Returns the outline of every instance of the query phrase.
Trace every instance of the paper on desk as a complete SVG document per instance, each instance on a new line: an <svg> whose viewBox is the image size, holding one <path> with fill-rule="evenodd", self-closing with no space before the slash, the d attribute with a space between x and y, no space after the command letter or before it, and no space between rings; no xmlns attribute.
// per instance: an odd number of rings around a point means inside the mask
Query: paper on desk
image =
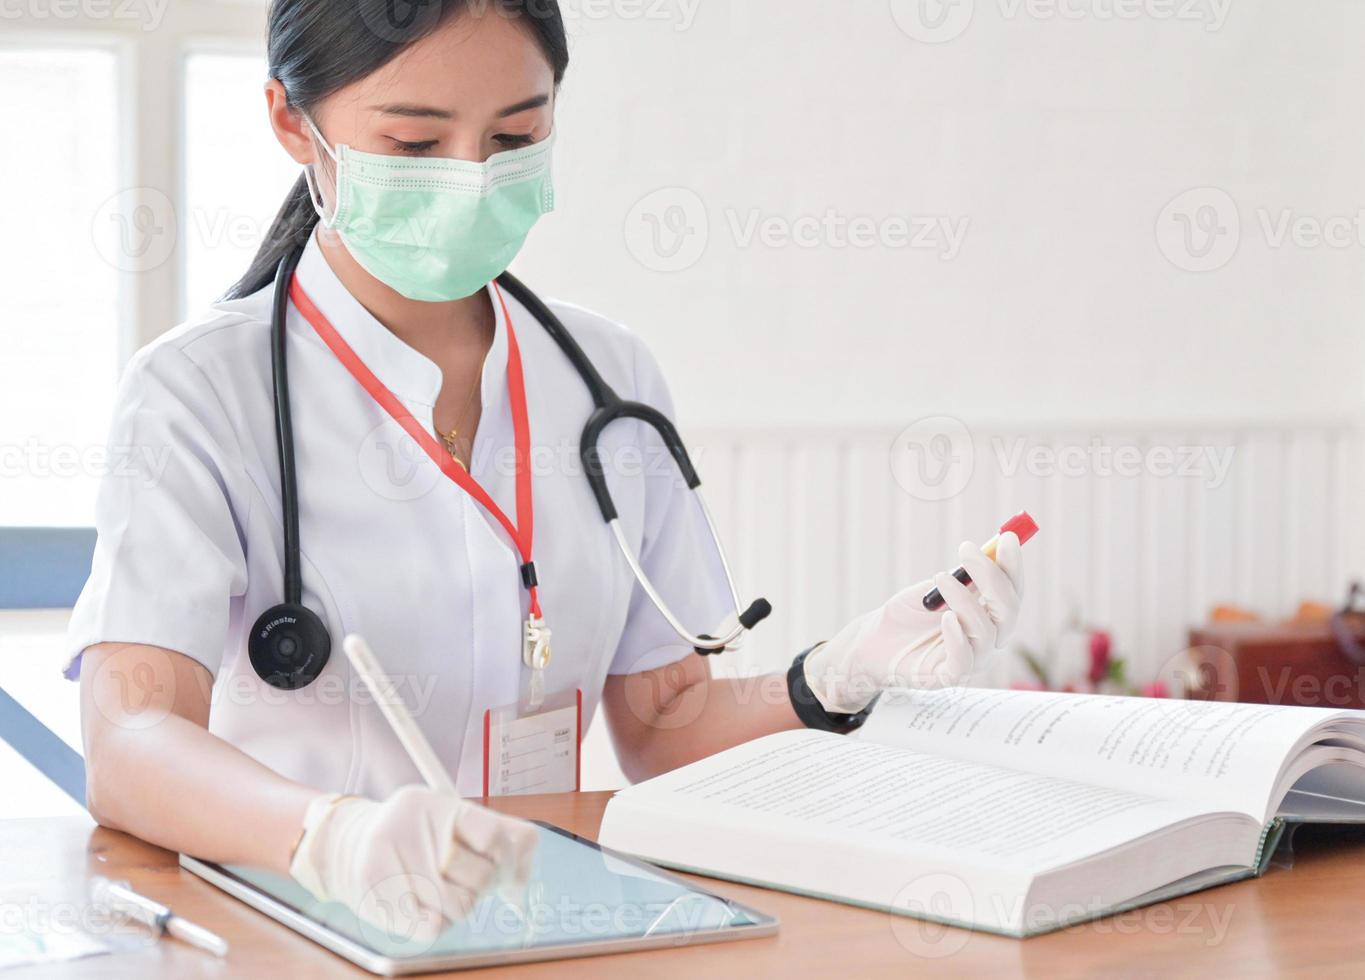
<svg viewBox="0 0 1365 980"><path fill-rule="evenodd" d="M25 932L10 934L0 933L0 970L21 966L68 961L95 955L111 954L116 948L112 943L82 932L57 932L46 934Z"/></svg>

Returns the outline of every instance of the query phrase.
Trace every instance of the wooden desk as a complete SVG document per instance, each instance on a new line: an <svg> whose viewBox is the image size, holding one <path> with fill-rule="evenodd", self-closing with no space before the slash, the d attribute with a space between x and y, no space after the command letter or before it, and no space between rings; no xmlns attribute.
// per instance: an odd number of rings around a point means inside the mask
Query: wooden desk
<svg viewBox="0 0 1365 980"><path fill-rule="evenodd" d="M929 975L1144 976L1249 975L1360 976L1365 969L1365 930L1360 923L1359 899L1365 894L1365 832L1308 828L1300 833L1293 869L1273 868L1263 879L1239 883L1042 937L1020 941L940 927L897 916L701 878L705 886L782 918L781 934L767 939L476 971L457 976L564 978L647 975L653 980L715 976L844 977ZM135 888L223 935L233 945L229 958L222 962L172 941L117 955L6 973L4 977L207 978L287 976L290 980L369 975L178 869L174 855L77 818L0 822L0 927L12 931L18 918L85 906L89 878L96 874L129 879ZM498 808L594 837L609 793L499 800Z"/></svg>

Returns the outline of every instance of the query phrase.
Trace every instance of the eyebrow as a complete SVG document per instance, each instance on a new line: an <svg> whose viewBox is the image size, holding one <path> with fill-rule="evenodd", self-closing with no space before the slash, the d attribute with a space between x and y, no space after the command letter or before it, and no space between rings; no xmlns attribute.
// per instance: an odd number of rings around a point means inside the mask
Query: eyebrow
<svg viewBox="0 0 1365 980"><path fill-rule="evenodd" d="M368 109L387 115L408 118L431 118L445 120L453 119L456 115L451 111L423 105L398 103L372 106ZM543 94L525 100L500 110L497 114L499 118L506 118L528 110L538 108L549 103L549 94Z"/></svg>
<svg viewBox="0 0 1365 980"><path fill-rule="evenodd" d="M453 113L432 107L410 104L388 104L368 107L370 111L375 111L388 115L410 118L424 118L453 119Z"/></svg>
<svg viewBox="0 0 1365 980"><path fill-rule="evenodd" d="M542 94L507 107L498 113L499 118L505 118L532 109L539 108L549 103L549 94Z"/></svg>

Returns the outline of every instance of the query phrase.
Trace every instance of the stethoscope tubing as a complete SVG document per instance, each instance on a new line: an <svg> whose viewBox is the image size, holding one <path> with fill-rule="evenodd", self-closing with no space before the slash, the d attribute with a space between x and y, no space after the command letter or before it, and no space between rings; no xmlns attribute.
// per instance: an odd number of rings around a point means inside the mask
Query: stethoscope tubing
<svg viewBox="0 0 1365 980"><path fill-rule="evenodd" d="M639 584L666 621L690 645L701 654L719 653L769 614L771 606L761 598L744 610L715 523L700 491L701 479L673 422L652 406L622 398L597 372L588 357L552 310L510 273L503 273L498 283L532 312L578 370L594 401L595 409L584 428L580 443L580 461L602 516ZM635 419L655 430L673 458L690 492L697 499L718 557L738 622L721 637L691 633L680 621L649 578L626 538L609 487L599 447L600 438L608 426L623 419Z"/></svg>
<svg viewBox="0 0 1365 980"><path fill-rule="evenodd" d="M289 287L303 254L303 248L297 248L285 257L278 268L275 284L272 338L272 367L277 450L281 479L282 510L284 545L284 598L286 603L300 605L302 600L301 546L300 539L297 479L287 361L286 333L283 328L289 305Z"/></svg>
<svg viewBox="0 0 1365 980"><path fill-rule="evenodd" d="M671 628L700 654L719 653L768 615L772 607L762 598L743 609L713 517L700 491L701 481L674 423L650 405L621 398L602 376L556 314L527 287L508 272L499 277L498 284L528 309L566 355L592 396L594 408L580 439L580 460L600 512L638 583ZM725 578L738 622L721 637L690 633L649 578L625 535L610 490L598 443L607 426L624 419L634 419L656 430L700 506ZM286 603L301 604L302 589L299 503L289 391L285 324L289 303L289 287L304 251L300 246L280 262L275 282L272 333L272 366L284 533L284 587Z"/></svg>

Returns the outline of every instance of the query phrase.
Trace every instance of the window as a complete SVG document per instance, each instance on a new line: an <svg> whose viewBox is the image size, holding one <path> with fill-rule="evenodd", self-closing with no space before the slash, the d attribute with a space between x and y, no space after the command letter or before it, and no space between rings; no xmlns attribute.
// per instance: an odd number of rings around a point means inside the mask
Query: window
<svg viewBox="0 0 1365 980"><path fill-rule="evenodd" d="M301 169L279 145L267 125L263 88L266 76L265 61L258 56L206 53L191 54L185 65L185 95L186 200L182 218L186 265L186 314L191 314L219 298L245 272Z"/></svg>
<svg viewBox="0 0 1365 980"><path fill-rule="evenodd" d="M0 267L6 270L0 304L4 349L0 368L0 525L90 524L118 362L121 250L138 230L122 225L112 204L119 196L120 129L116 110L117 66L114 54L108 50L0 48L0 133L0 171L8 180L0 240Z"/></svg>
<svg viewBox="0 0 1365 980"><path fill-rule="evenodd" d="M0 209L0 382L0 554L24 552L24 560L0 571L0 597L22 595L8 605L45 606L69 603L70 577L89 541L117 377L132 352L184 319L186 310L212 301L239 277L296 171L265 128L261 97L265 4L256 0L176 0L168 4L17 4L0 15L0 170L9 180ZM62 609L0 609L0 688L73 746L79 745L78 688L60 678L66 614ZM0 817L72 812L74 805L8 747L0 743ZM33 552L33 541L56 541L58 545Z"/></svg>

